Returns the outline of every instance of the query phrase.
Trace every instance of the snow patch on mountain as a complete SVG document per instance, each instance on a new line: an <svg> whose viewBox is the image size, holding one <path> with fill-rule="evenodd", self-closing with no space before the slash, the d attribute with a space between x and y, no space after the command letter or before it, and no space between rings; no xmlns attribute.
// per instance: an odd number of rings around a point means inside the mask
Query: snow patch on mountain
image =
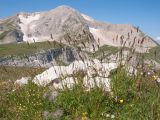
<svg viewBox="0 0 160 120"><path fill-rule="evenodd" d="M96 21L94 19L84 14L81 14L84 19L88 21L92 22Z"/></svg>
<svg viewBox="0 0 160 120"><path fill-rule="evenodd" d="M29 31L35 27L37 25L35 24L31 24L32 22L40 19L40 14L38 13L36 14L26 15L20 14L19 17L20 21L19 25L21 29L21 31L22 31L24 35L23 36L23 41L28 42L35 42L33 41L37 39L37 38L33 36L31 37L29 37Z"/></svg>
<svg viewBox="0 0 160 120"><path fill-rule="evenodd" d="M97 42L99 38L100 42L99 40L100 44L99 42L100 46L107 45L115 46L119 46L118 42L117 44L113 43L112 39L114 38L112 37L117 35L112 32L104 30L106 29L100 28L95 28L89 27L90 32L91 32Z"/></svg>

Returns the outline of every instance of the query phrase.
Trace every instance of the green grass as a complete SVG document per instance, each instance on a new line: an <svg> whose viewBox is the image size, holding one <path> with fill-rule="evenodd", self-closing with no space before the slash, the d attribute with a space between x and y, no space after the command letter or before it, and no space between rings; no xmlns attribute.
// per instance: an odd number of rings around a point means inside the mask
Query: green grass
<svg viewBox="0 0 160 120"><path fill-rule="evenodd" d="M98 50L93 53L86 51L85 52L90 56L95 58L99 58L109 56L109 55L117 53L117 52L121 49L116 47L105 45L103 46L101 46ZM103 55L104 55L104 56L103 57Z"/></svg>
<svg viewBox="0 0 160 120"><path fill-rule="evenodd" d="M15 87L14 82L16 79L20 79L22 77L29 76L33 78L36 75L44 71L46 69L42 68L37 68L19 67L14 67L0 66L0 119L6 118L7 120L14 119L18 119L16 111L18 106L16 108L15 106L20 103L19 102L13 100L17 100L18 97L19 101L22 97L24 98L26 93L25 89L22 93L22 89L18 89L16 93L12 94L12 91ZM36 87L32 85L33 86L29 86L33 89L36 89ZM36 94L40 92L41 91L35 91L38 92L34 94ZM27 89L27 86L23 88L26 89ZM29 87L28 90L31 90ZM37 89L39 88L40 89L38 86ZM17 95L17 99L16 97ZM26 100L25 98L24 100Z"/></svg>
<svg viewBox="0 0 160 120"><path fill-rule="evenodd" d="M149 50L149 53L144 53L143 57L144 55L144 59L154 60L159 63L160 63L160 46L157 46Z"/></svg>
<svg viewBox="0 0 160 120"><path fill-rule="evenodd" d="M21 79L20 78L25 76L29 76L33 77L39 73L43 72L43 71L47 69L43 68L37 68L23 67L14 67L4 66L0 66L0 81L6 81L10 80L12 81L17 79Z"/></svg>
<svg viewBox="0 0 160 120"><path fill-rule="evenodd" d="M99 50L95 52L94 55L95 56L103 55L102 54L104 51L105 55L107 54L108 55L113 54L117 52L118 52L119 49L116 47L105 45L101 47L98 49Z"/></svg>
<svg viewBox="0 0 160 120"><path fill-rule="evenodd" d="M45 109L49 103L42 97L44 93L46 90L46 88L42 88L35 85L31 83L29 83L29 84L22 88L17 89L15 92L13 92L11 91L5 94L1 95L2 96L1 100L0 119L3 119L1 118L16 120L16 119L21 120L29 120L27 119L34 120L42 120L41 115L41 111Z"/></svg>
<svg viewBox="0 0 160 120"><path fill-rule="evenodd" d="M112 84L114 96L116 96L117 101L118 100L123 99L124 101L124 103L121 109L118 111L117 112L118 119L123 120L123 119L132 120L158 120L160 117L160 103L159 105L160 99L160 89L155 81L152 76L147 76L145 77L139 74L136 76L132 77L127 75L125 71L121 69L119 69L116 74L112 76ZM143 72L141 70L137 72L139 73Z"/></svg>
<svg viewBox="0 0 160 120"><path fill-rule="evenodd" d="M66 120L83 119L88 118L92 120L111 120L110 115L114 115L116 120L159 120L160 116L160 89L155 82L151 76L145 77L139 74L135 76L129 76L126 72L123 67L116 69L116 71L111 74L112 82L111 81L112 88L112 93L105 92L101 89L96 87L89 92L84 91L82 84L82 80L83 74L79 74L79 73L75 75L80 83L71 89L64 89L57 98L55 102L50 102L42 97L44 93L48 90L48 87L39 87L31 83L23 87L17 88L17 90L13 92L9 92L5 94L3 94L2 99L1 112L0 118L15 119L26 120L30 119L37 120L43 120L42 113L44 111L54 111L58 108L64 109L64 115L58 120ZM142 72L140 69L138 73ZM120 102L121 99L124 102Z"/></svg>
<svg viewBox="0 0 160 120"><path fill-rule="evenodd" d="M31 43L33 44L22 43L16 44L18 43L12 44L10 44L0 45L0 57L11 56L9 55L13 56L17 56L30 55L34 53L39 52L42 50L47 50L51 48L59 48L63 47L63 45L56 42L41 42L37 43Z"/></svg>

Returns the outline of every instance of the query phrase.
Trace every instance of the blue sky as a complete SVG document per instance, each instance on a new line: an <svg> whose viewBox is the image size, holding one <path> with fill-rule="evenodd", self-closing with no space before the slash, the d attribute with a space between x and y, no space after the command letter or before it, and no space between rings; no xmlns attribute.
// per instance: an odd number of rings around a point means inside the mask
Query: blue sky
<svg viewBox="0 0 160 120"><path fill-rule="evenodd" d="M123 23L132 24L136 26L139 26L146 34L150 35L154 39L158 38L160 41L160 0L1 0L0 3L0 19L2 19L15 14L22 11L25 12L33 12L46 11L54 8L60 5L68 5L78 10L83 13L87 14L89 16L93 17L94 19L106 22L115 23Z"/></svg>

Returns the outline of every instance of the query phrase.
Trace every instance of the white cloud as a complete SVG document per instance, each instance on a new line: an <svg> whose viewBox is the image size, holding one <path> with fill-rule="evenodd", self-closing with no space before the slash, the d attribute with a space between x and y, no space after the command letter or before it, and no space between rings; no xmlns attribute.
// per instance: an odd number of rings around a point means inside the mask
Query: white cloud
<svg viewBox="0 0 160 120"><path fill-rule="evenodd" d="M157 39L155 40L160 40L160 36L159 36L155 38Z"/></svg>

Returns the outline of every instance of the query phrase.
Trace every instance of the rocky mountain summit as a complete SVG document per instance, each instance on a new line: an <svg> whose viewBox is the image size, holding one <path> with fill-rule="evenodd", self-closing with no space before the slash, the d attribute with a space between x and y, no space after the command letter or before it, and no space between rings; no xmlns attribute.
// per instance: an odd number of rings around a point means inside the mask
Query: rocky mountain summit
<svg viewBox="0 0 160 120"><path fill-rule="evenodd" d="M14 43L19 42L27 42L31 43L35 42L52 41L62 42L69 45L76 46L74 45L81 46L82 41L87 46L87 50L93 51L93 44L95 47L98 45L100 46L107 45L119 47L122 46L131 47L135 47L137 51L141 52L145 52L149 49L158 45L153 39L146 35L140 30L132 25L124 24L114 24L101 22L97 21L90 17L68 6L60 6L52 10L44 12L26 13L23 12L19 13L15 16L0 21L0 44Z"/></svg>
<svg viewBox="0 0 160 120"><path fill-rule="evenodd" d="M76 60L89 59L96 59L103 60L103 62L110 60L110 62L116 62L115 60L120 53L121 48L125 48L126 53L129 53L130 48L134 49L138 53L147 53L153 58L153 53L150 54L150 49L157 47L158 45L153 39L143 33L140 29L128 24L114 24L102 22L97 21L90 17L68 6L60 6L56 8L49 11L42 12L28 13L23 12L19 13L15 16L13 16L4 20L0 20L0 50L1 48L0 57L0 65L15 66L23 66L36 67L40 66L49 68L53 65L60 65L56 63L58 62L62 65L67 65L71 63ZM132 54L134 59L136 55ZM127 54L124 54L126 58L127 58ZM57 45L58 43L58 47L54 47Z"/></svg>

